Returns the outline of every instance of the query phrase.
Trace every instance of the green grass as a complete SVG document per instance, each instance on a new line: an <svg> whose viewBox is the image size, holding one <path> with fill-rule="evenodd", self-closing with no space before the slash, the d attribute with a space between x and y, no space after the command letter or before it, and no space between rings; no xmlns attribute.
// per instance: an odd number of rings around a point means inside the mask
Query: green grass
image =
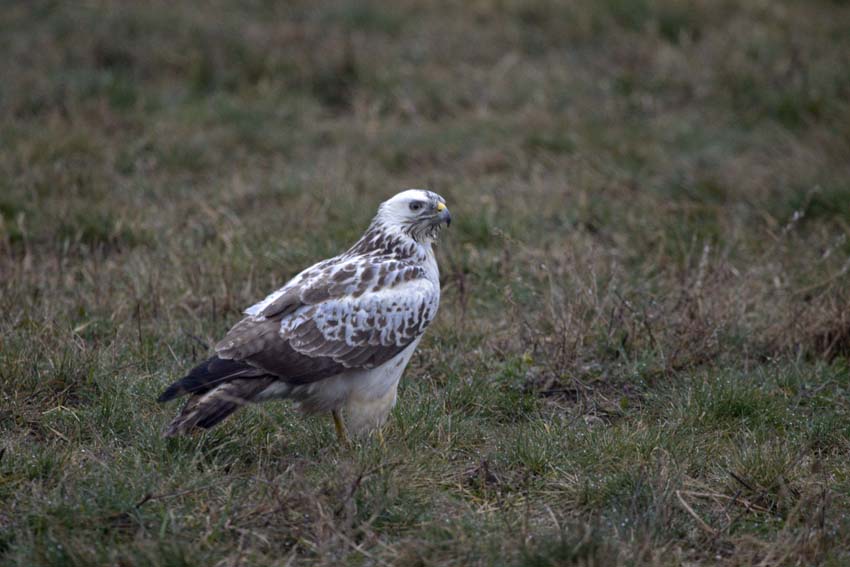
<svg viewBox="0 0 850 567"><path fill-rule="evenodd" d="M0 465L0 562L4 565L751 565L844 565L850 561L850 223L850 84L848 76L850 5L834 1L726 2L625 1L375 2L272 3L247 0L235 3L17 3L0 14L0 113ZM244 308L314 261L337 253L360 235L381 199L412 185L444 194L456 220L438 247L443 289L442 311L409 366L384 437L347 449L337 447L330 419L304 418L282 402L246 409L206 435L166 441L160 433L177 408L155 404L159 391L206 353Z"/></svg>

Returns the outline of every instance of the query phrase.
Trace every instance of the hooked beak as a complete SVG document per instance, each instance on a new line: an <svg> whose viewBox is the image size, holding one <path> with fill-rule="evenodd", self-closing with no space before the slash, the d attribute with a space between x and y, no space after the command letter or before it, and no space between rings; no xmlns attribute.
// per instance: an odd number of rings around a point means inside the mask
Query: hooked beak
<svg viewBox="0 0 850 567"><path fill-rule="evenodd" d="M436 206L436 209L439 214L438 218L438 222L445 222L446 226L450 226L451 222L451 216L450 212L444 203L438 202Z"/></svg>

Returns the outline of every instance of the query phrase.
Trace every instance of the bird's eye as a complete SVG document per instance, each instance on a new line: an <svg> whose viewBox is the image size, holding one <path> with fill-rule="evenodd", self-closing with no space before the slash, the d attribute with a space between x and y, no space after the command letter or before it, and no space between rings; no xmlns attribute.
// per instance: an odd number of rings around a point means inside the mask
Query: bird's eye
<svg viewBox="0 0 850 567"><path fill-rule="evenodd" d="M414 201L410 203L409 207L411 211L417 211L421 209L422 208L422 204L423 203Z"/></svg>

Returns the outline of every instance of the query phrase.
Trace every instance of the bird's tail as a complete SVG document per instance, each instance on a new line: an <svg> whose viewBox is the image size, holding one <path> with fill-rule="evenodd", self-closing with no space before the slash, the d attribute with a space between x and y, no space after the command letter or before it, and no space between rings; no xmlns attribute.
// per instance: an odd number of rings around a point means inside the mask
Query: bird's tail
<svg viewBox="0 0 850 567"><path fill-rule="evenodd" d="M163 434L167 437L190 433L195 428L207 429L219 423L243 405L252 401L274 381L273 377L265 374L260 370L242 362L212 357L194 368L190 373L167 388L158 398L158 402L165 402L185 394L191 395L178 415L171 422Z"/></svg>
<svg viewBox="0 0 850 567"><path fill-rule="evenodd" d="M164 433L166 437L176 436L189 433L196 428L208 429L219 423L242 406L254 400L257 395L268 387L273 381L273 377L263 377L259 378L250 378L234 379L226 382L203 394L195 394L190 396L180 413L171 422Z"/></svg>

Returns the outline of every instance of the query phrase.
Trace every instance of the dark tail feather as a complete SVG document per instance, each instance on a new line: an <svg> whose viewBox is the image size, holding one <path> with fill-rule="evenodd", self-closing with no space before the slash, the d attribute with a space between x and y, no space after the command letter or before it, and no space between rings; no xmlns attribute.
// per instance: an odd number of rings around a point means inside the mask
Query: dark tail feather
<svg viewBox="0 0 850 567"><path fill-rule="evenodd" d="M252 378L240 378L232 379L203 393L193 394L186 403L179 414L169 425L165 432L165 436L169 437L188 433L197 427L208 429L219 423L239 408L252 400L274 382L275 378L270 376Z"/></svg>
<svg viewBox="0 0 850 567"><path fill-rule="evenodd" d="M213 356L192 369L189 374L169 386L158 398L158 402L166 402L186 394L203 394L231 379L240 377L259 376L263 375L262 371L244 362L220 358Z"/></svg>

